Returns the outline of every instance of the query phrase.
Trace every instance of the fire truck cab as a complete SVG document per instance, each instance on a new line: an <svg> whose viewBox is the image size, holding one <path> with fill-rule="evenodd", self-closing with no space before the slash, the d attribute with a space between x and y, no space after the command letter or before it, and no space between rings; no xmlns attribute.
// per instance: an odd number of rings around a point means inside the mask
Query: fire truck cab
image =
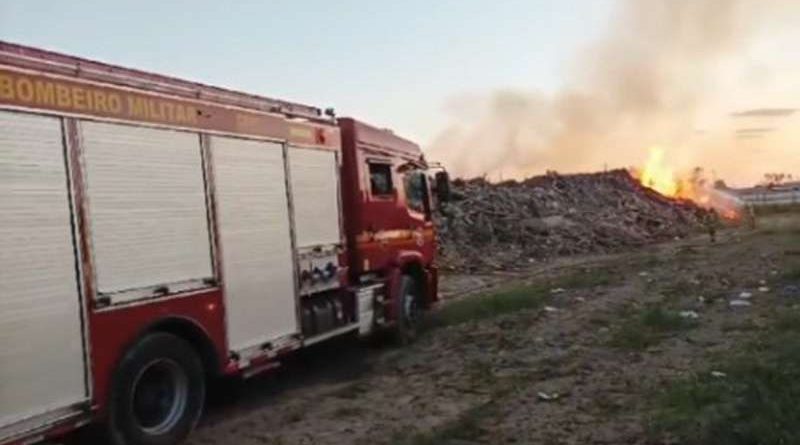
<svg viewBox="0 0 800 445"><path fill-rule="evenodd" d="M114 445L174 444L188 436L201 415L208 381L221 376L248 377L275 367L285 354L342 334L365 335L387 329L403 342L414 340L422 311L437 299L436 245L432 214L436 200L446 199L446 174L434 175L417 145L392 133L349 118L338 119L316 107L257 96L0 41L0 445L17 445L60 436L90 422L100 425Z"/></svg>

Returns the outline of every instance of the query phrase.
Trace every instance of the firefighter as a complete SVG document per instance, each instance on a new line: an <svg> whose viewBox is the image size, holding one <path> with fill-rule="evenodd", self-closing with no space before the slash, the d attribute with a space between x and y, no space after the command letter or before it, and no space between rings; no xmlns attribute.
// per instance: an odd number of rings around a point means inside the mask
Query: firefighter
<svg viewBox="0 0 800 445"><path fill-rule="evenodd" d="M709 209L704 211L702 216L701 221L705 227L708 233L710 242L715 244L716 240L717 227L719 224L719 217L715 209Z"/></svg>
<svg viewBox="0 0 800 445"><path fill-rule="evenodd" d="M754 206L752 203L748 203L750 204L747 204L747 213L748 225L751 230L755 230L756 228L756 214Z"/></svg>

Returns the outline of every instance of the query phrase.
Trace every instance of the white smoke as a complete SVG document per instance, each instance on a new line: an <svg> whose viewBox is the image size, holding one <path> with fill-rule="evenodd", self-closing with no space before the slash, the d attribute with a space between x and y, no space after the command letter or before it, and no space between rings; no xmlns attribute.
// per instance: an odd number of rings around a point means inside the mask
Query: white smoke
<svg viewBox="0 0 800 445"><path fill-rule="evenodd" d="M577 55L573 75L566 80L564 89L550 96L531 91L504 90L478 96L473 94L453 99L451 124L436 137L427 149L430 158L443 161L457 176L487 175L492 179L519 177L551 170L570 172L642 165L650 146L661 146L678 170L701 166L735 182L753 181L767 171L793 169L787 173L800 173L800 135L788 123L798 115L733 117L731 107L770 107L776 104L758 102L762 100L798 101L779 106L800 106L800 82L785 76L777 94L766 94L763 85L782 80L771 72L784 61L754 61L750 49L773 29L788 29L800 23L800 0L622 0L609 34ZM781 129L744 137L736 131L755 125L759 128L779 125ZM748 97L739 90L749 82L755 86Z"/></svg>

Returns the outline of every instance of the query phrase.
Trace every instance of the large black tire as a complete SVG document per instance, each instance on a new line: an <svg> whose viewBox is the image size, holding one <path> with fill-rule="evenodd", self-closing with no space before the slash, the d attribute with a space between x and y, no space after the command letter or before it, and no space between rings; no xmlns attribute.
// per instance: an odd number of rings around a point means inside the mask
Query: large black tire
<svg viewBox="0 0 800 445"><path fill-rule="evenodd" d="M403 346L414 342L419 335L421 327L424 310L420 284L410 275L404 274L401 278L396 304L396 310L397 318L393 332L395 341Z"/></svg>
<svg viewBox="0 0 800 445"><path fill-rule="evenodd" d="M173 445L185 439L195 426L202 412L205 396L205 376L201 361L189 343L178 337L165 333L153 333L144 337L125 354L114 376L109 403L109 414L106 425L109 438L114 445Z"/></svg>

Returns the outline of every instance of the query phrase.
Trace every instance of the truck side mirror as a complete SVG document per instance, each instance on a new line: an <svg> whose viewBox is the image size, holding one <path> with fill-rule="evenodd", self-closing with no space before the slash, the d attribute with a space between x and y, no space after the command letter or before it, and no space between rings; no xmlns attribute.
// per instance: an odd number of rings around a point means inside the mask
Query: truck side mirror
<svg viewBox="0 0 800 445"><path fill-rule="evenodd" d="M445 171L440 171L435 174L436 191L438 202L446 202L451 200L451 196L450 181L449 174Z"/></svg>

